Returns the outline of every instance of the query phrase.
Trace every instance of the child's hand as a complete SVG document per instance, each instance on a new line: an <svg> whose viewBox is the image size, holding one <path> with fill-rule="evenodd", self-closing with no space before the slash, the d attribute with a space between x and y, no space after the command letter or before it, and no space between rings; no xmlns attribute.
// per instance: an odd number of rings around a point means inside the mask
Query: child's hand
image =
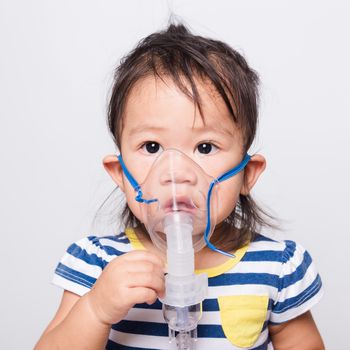
<svg viewBox="0 0 350 350"><path fill-rule="evenodd" d="M102 323L110 325L118 322L123 319L131 307L137 303L146 303L151 304L155 302L158 296L163 298L165 290L163 262L158 256L146 251L132 251L121 256L111 261L106 267L87 296L90 307L96 316Z"/></svg>

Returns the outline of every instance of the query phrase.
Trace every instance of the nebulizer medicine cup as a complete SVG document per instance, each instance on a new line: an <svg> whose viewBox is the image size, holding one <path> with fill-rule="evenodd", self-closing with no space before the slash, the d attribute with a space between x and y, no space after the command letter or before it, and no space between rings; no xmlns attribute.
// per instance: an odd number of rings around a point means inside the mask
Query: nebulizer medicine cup
<svg viewBox="0 0 350 350"><path fill-rule="evenodd" d="M163 304L163 314L169 328L169 341L176 339L177 348L183 350L192 348L192 340L196 340L197 336L197 325L201 317L201 303L205 298L207 293L208 279L206 274L195 275L194 270L194 252L192 240L192 236L193 226L191 214L184 212L172 212L165 216L163 223L167 241L167 259L168 273L165 278L166 292L166 296L161 300Z"/></svg>

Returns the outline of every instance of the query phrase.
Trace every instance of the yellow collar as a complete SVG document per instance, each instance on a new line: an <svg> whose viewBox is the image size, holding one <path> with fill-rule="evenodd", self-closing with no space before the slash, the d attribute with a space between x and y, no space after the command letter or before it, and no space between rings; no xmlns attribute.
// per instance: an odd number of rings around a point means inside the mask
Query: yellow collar
<svg viewBox="0 0 350 350"><path fill-rule="evenodd" d="M239 263L245 254L250 244L247 244L234 252L235 258L230 258L225 262L223 264L205 269L201 269L195 270L195 274L206 273L210 277L214 277L222 274L230 270ZM129 240L134 250L144 250L145 248L144 246L138 238L133 228L125 228L125 233Z"/></svg>

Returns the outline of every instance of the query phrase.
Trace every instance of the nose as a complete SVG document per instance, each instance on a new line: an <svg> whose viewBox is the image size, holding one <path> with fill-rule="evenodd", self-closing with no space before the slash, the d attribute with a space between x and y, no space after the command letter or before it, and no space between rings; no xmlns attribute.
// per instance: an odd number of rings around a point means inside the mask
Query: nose
<svg viewBox="0 0 350 350"><path fill-rule="evenodd" d="M177 169L173 171L168 171L170 170L163 172L160 176L160 181L161 185L178 184L196 185L197 183L197 176L195 172L191 169L189 168L180 168L182 169Z"/></svg>
<svg viewBox="0 0 350 350"><path fill-rule="evenodd" d="M198 181L197 175L196 166L195 162L185 154L175 149L169 149L162 153L158 160L159 177L158 178L161 185L177 184L196 185Z"/></svg>

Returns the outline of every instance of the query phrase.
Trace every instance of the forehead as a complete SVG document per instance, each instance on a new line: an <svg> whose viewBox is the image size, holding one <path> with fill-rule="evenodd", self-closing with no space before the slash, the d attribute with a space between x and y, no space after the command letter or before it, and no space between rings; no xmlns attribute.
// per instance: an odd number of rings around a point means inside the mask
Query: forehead
<svg viewBox="0 0 350 350"><path fill-rule="evenodd" d="M202 115L193 99L183 91L168 77L157 78L153 76L149 76L139 81L131 90L128 97L123 115L122 130L123 133L140 126L150 124L155 127L162 126L166 123L175 123L178 128L184 127L199 128L211 128L232 134L236 134L238 130L223 100L219 94L211 84L202 80L196 80L196 85L199 95ZM184 86L190 91L190 87L184 81Z"/></svg>

